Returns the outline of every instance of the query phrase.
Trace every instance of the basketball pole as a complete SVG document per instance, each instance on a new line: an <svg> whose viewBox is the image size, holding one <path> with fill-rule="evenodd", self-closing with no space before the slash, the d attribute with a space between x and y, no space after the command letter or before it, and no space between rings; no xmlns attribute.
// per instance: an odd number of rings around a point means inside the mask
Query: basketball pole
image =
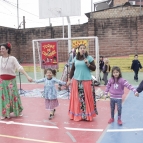
<svg viewBox="0 0 143 143"><path fill-rule="evenodd" d="M92 11L93 13L93 0L91 0L91 18L93 18Z"/></svg>
<svg viewBox="0 0 143 143"><path fill-rule="evenodd" d="M17 26L19 30L19 1L17 0Z"/></svg>
<svg viewBox="0 0 143 143"><path fill-rule="evenodd" d="M142 15L142 9L141 8L142 4L141 0L140 1L140 15Z"/></svg>
<svg viewBox="0 0 143 143"><path fill-rule="evenodd" d="M62 17L62 21L63 25L62 28L63 26L63 39L64 37L64 17Z"/></svg>
<svg viewBox="0 0 143 143"><path fill-rule="evenodd" d="M70 53L71 49L71 25L69 16L67 16L68 28L68 53Z"/></svg>

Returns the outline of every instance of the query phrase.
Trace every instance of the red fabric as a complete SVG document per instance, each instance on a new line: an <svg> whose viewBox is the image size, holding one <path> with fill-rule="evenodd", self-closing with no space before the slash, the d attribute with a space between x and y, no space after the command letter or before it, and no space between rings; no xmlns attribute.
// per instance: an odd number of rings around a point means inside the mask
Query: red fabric
<svg viewBox="0 0 143 143"><path fill-rule="evenodd" d="M80 107L80 103L78 93L78 82L74 79L72 79L72 84L70 98L69 111L69 115L70 119L73 119L74 121L78 121L82 120ZM89 114L89 116L87 116L87 120L90 121L94 120L93 119L94 116L95 118L96 114L94 110L94 100L92 94L91 80L88 81L82 81L84 88L85 99L86 109L86 114Z"/></svg>
<svg viewBox="0 0 143 143"><path fill-rule="evenodd" d="M3 80L10 80L15 78L17 76L8 75L4 74L6 75L0 75L0 78Z"/></svg>

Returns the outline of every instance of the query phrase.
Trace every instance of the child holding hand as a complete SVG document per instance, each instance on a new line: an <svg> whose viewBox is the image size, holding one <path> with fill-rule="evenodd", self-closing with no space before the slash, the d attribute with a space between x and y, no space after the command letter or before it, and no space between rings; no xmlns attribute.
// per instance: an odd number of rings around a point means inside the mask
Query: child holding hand
<svg viewBox="0 0 143 143"><path fill-rule="evenodd" d="M114 122L114 117L115 103L117 103L118 117L118 124L121 125L122 125L121 115L122 107L122 96L124 93L124 87L126 87L130 90L132 90L135 94L135 96L138 96L139 94L133 86L131 85L124 79L122 77L121 71L119 67L116 66L112 68L111 76L112 76L110 80L108 81L105 92L105 98L107 95L109 91L110 95L110 103L111 113L111 117L108 122L109 124L113 122Z"/></svg>
<svg viewBox="0 0 143 143"><path fill-rule="evenodd" d="M61 81L57 79L54 77L52 76L56 76L56 71L49 68L50 69L46 69L45 72L45 78L37 80L34 81L37 83L45 82L44 83L44 91L45 103L46 109L50 110L49 120L51 120L54 116L55 111L56 111L55 107L57 107L59 105L57 97L57 91L55 86L55 82L56 83L63 85L66 85L66 82Z"/></svg>

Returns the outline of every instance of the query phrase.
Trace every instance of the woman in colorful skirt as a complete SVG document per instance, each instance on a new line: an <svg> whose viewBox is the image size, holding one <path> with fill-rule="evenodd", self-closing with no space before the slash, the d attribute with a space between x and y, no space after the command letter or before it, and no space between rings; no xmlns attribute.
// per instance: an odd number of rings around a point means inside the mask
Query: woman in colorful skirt
<svg viewBox="0 0 143 143"><path fill-rule="evenodd" d="M91 121L94 119L92 118L96 116L96 102L94 99L94 93L92 90L92 85L91 87L92 82L91 79L91 75L90 71L95 71L96 68L93 57L88 55L87 51L86 50L86 46L82 44L78 47L78 52L75 58L74 58L72 67L70 72L69 79L68 83L66 84L69 85L71 81L72 78L72 80L71 91L69 107L69 117L75 121L85 120L90 121Z"/></svg>
<svg viewBox="0 0 143 143"><path fill-rule="evenodd" d="M23 108L21 102L20 96L18 92L16 80L16 75L15 71L18 70L18 71L23 73L30 82L32 81L32 78L28 76L28 75L24 70L22 66L20 65L15 57L10 55L11 51L11 47L12 48L10 43L3 43L5 44L0 44L0 49L1 53L0 60L0 113L1 119L10 118L10 113L12 113L13 112L15 116L22 116L22 112Z"/></svg>

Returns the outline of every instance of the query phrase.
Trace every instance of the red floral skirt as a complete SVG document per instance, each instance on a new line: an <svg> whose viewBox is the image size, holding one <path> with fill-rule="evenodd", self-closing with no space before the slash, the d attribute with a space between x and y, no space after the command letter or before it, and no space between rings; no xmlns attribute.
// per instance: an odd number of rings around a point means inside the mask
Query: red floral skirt
<svg viewBox="0 0 143 143"><path fill-rule="evenodd" d="M85 81L78 81L74 79L72 79L71 91L69 107L69 114L68 112L70 119L74 119L72 120L77 121L83 120L92 121L94 116L96 116L94 103L94 99L92 89L91 83L92 84L91 80Z"/></svg>

